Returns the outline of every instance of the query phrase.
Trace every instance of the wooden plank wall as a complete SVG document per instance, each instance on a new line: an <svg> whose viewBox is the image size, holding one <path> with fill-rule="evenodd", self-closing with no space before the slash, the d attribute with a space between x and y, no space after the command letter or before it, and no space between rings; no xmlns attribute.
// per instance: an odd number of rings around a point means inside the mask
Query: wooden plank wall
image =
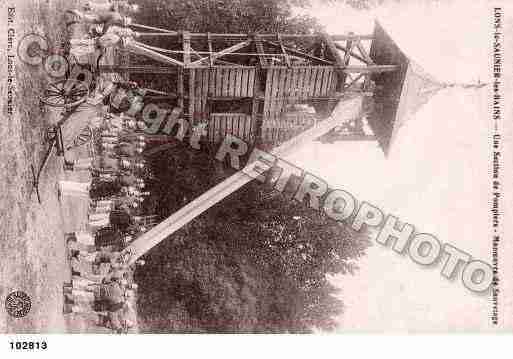
<svg viewBox="0 0 513 359"><path fill-rule="evenodd" d="M335 68L330 66L310 66L308 67L298 67L288 68L284 67L270 68L267 71L264 108L264 117L272 116L283 112L287 103L297 103L310 98L329 97L335 91L336 81L336 77Z"/></svg>
<svg viewBox="0 0 513 359"><path fill-rule="evenodd" d="M267 75L266 86L264 96L264 108L262 116L262 139L266 142L279 143L307 128L302 125L297 125L302 121L309 121L308 116L304 114L285 114L288 105L302 102L312 98L331 97L336 89L337 77L335 67L329 66L305 66L303 67L277 67L267 69ZM296 125L298 129L295 133L287 124L279 124L283 121L291 116L296 116Z"/></svg>
<svg viewBox="0 0 513 359"><path fill-rule="evenodd" d="M208 129L208 136L210 141L216 143L221 142L227 134L231 134L241 139L250 144L253 144L255 139L254 132L255 127L251 117L249 115L242 113L211 113Z"/></svg>
<svg viewBox="0 0 513 359"><path fill-rule="evenodd" d="M272 119L269 119L263 123L261 131L261 142L265 144L270 144L274 145L285 142L287 140L306 130L314 125L316 121L314 114L297 112L299 113L284 113L279 116Z"/></svg>
<svg viewBox="0 0 513 359"><path fill-rule="evenodd" d="M329 66L303 66L301 67L274 67L265 69L266 77L263 111L258 118L262 123L262 136L265 142L279 143L304 130L310 126L312 121L307 114L285 114L288 104L300 103L312 98L331 97L336 89L337 76L335 67ZM208 105L209 98L244 98L253 97L258 92L255 87L257 72L257 67L241 66L221 66L215 67L190 69L190 78L189 94L190 101L189 112L194 114L193 124L199 121L208 121L209 125L208 131L210 140L216 142L229 133L253 143L255 139L257 117L238 113L215 114L210 112ZM290 126L291 120L295 125Z"/></svg>
<svg viewBox="0 0 513 359"><path fill-rule="evenodd" d="M199 68L190 70L191 75L190 80L191 84L190 89L190 94L191 102L190 111L194 113L194 121L207 121L209 116L207 107L208 97L244 98L253 97L256 67L228 67L224 67Z"/></svg>

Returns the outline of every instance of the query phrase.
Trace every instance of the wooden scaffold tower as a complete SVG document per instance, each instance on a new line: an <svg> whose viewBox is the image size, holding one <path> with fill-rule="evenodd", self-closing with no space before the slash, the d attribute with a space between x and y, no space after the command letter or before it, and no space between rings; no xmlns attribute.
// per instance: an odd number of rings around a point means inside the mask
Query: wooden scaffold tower
<svg viewBox="0 0 513 359"><path fill-rule="evenodd" d="M227 134L232 134L248 143L270 151L274 156L285 156L336 127L344 129L345 136L352 141L377 140L386 154L396 131L427 85L438 86L434 80L420 74L418 67L400 50L377 21L373 35L283 34L228 34L179 32L134 25L154 32L141 33L139 39L126 42L126 48L135 62L111 67L113 71L131 74L135 77L143 73L145 80L152 74L157 76L155 82L164 81L168 99L169 107L181 109L183 117L192 125L205 124L208 139L213 143L221 142ZM130 252L134 261L170 235L211 207L252 180L243 169L192 201L165 220L137 238L126 250ZM371 96L377 110L367 121L372 133L363 130L362 115L363 99ZM158 44L148 44L152 39L158 39Z"/></svg>
<svg viewBox="0 0 513 359"><path fill-rule="evenodd" d="M373 35L283 34L227 34L178 32L159 29L153 32L141 32L137 40L127 41L125 50L131 54L131 64L126 63L112 67L112 71L129 74L134 78L148 78L152 75L166 78L166 93L172 88L168 101L170 106L182 108L184 117L194 125L202 122L206 125L208 140L217 143L228 134L232 134L250 143L268 148L273 147L311 127L315 122L328 117L338 100L352 93L370 93L371 75L398 70L395 64L376 64L369 55L368 44ZM357 139L370 137L353 125L352 138ZM166 48L150 45L151 40L166 44Z"/></svg>

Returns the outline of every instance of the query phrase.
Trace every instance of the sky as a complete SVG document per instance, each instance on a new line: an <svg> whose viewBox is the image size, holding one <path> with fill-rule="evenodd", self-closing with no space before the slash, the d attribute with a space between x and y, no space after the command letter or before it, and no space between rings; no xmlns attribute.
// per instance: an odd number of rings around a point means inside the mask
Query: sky
<svg viewBox="0 0 513 359"><path fill-rule="evenodd" d="M286 159L324 179L333 187L347 190L359 200L365 200L382 209L385 214L392 214L413 225L417 232L426 232L475 256L489 261L491 248L489 214L490 184L491 124L489 106L490 86L480 89L465 90L460 88L442 89L401 127L387 158L375 142L344 142L332 144L313 143ZM486 331L491 329L489 317L491 308L488 297L473 294L464 287L459 279L451 282L440 275L441 267L425 268L377 243L368 250L368 255L359 261L360 271L354 276L338 276L332 280L341 290L341 297L345 303L344 314L339 318L340 332ZM305 11L321 20L330 34L352 32L364 34L372 33L374 18L378 19L403 51L441 82L460 82L490 81L492 7L484 1L401 1L369 11L356 11L341 5L319 5ZM511 300L505 300L502 305L511 307Z"/></svg>

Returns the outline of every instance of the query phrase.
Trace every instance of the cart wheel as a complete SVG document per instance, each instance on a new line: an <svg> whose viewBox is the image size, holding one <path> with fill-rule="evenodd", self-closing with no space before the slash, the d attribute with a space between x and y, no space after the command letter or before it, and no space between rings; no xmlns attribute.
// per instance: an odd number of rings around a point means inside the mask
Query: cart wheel
<svg viewBox="0 0 513 359"><path fill-rule="evenodd" d="M77 106L86 101L89 91L84 82L68 79L64 79L53 83L49 84L43 95L40 99L45 104L52 107L64 107L69 108Z"/></svg>

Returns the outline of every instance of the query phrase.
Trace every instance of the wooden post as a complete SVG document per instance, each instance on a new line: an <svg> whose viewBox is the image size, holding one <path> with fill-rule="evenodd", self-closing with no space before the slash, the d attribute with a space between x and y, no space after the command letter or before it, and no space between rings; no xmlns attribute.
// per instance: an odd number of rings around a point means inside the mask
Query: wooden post
<svg viewBox="0 0 513 359"><path fill-rule="evenodd" d="M254 141L253 141L255 145L258 145L261 137L261 123L259 115L259 109L260 101L259 103L260 89L260 73L259 68L255 69L255 73L253 87L252 113L251 116L251 123L252 129L251 127L252 134Z"/></svg>
<svg viewBox="0 0 513 359"><path fill-rule="evenodd" d="M214 61L212 57L213 51L212 41L210 33L211 32L207 33L207 37L209 53L209 60L210 66L214 66Z"/></svg>
<svg viewBox="0 0 513 359"><path fill-rule="evenodd" d="M285 61L288 67L291 67L291 64L289 56L287 53L283 44L281 35L278 32L277 36L279 45L283 55L284 55L285 59Z"/></svg>
<svg viewBox="0 0 513 359"><path fill-rule="evenodd" d="M193 69L189 69L189 97L188 95L189 101L189 111L190 125L193 126L196 124L195 107L195 70Z"/></svg>
<svg viewBox="0 0 513 359"><path fill-rule="evenodd" d="M322 36L325 43L329 52L335 61L337 68L338 79L337 80L336 91L341 91L344 87L345 82L346 78L346 74L342 73L340 70L347 66L346 58L342 59L337 49L334 42L328 34L324 33L323 32Z"/></svg>
<svg viewBox="0 0 513 359"><path fill-rule="evenodd" d="M350 66L349 65L349 63L351 58L351 54L353 47L353 41L349 38L346 42L346 46L345 51L343 62L344 62L344 67ZM347 74L345 73L341 75L341 79L337 86L337 90L340 89L344 89L347 78ZM350 33L351 36L354 33Z"/></svg>
<svg viewBox="0 0 513 359"><path fill-rule="evenodd" d="M177 104L182 110L184 107L184 83L183 68L178 69L177 78L177 88L178 100Z"/></svg>
<svg viewBox="0 0 513 359"><path fill-rule="evenodd" d="M191 35L190 37L190 32L185 31L182 33L183 47L183 52L184 50L183 58L184 66L187 67L189 66L191 61L190 60L191 46L190 41Z"/></svg>

